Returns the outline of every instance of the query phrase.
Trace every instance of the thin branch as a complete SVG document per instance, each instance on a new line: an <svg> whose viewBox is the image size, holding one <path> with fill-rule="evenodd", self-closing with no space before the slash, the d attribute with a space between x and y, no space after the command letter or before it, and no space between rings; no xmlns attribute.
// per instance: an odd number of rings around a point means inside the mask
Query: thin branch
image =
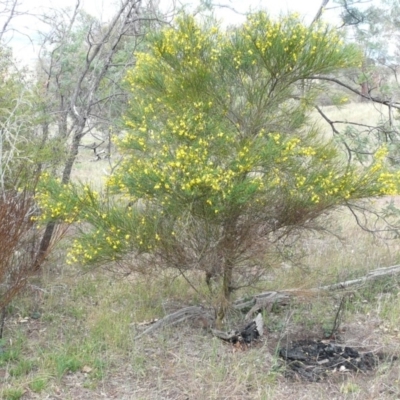
<svg viewBox="0 0 400 400"><path fill-rule="evenodd" d="M383 100L377 97L369 96L363 94L358 90L344 83L338 79L329 77L321 76L310 76L306 79L313 80L322 80L326 81L333 82L341 86L362 97L370 100L376 103L379 103L387 106L391 105L390 106L399 110L400 110L400 103L396 102L394 103L389 100Z"/></svg>
<svg viewBox="0 0 400 400"><path fill-rule="evenodd" d="M315 107L318 112L329 125L330 125L333 132L340 137L340 133L336 128L334 125L334 122L330 120L320 107L316 105ZM352 159L352 151L344 139L341 139L341 141L345 147L347 151L348 155L348 162L350 165L350 163Z"/></svg>
<svg viewBox="0 0 400 400"><path fill-rule="evenodd" d="M15 14L15 10L17 5L17 1L19 0L13 0L13 3L7 19L6 20L0 33L0 41L1 41L6 31L8 26Z"/></svg>
<svg viewBox="0 0 400 400"><path fill-rule="evenodd" d="M311 24L312 25L316 23L320 18L324 10L329 2L329 0L322 0L322 2L317 13L314 18Z"/></svg>

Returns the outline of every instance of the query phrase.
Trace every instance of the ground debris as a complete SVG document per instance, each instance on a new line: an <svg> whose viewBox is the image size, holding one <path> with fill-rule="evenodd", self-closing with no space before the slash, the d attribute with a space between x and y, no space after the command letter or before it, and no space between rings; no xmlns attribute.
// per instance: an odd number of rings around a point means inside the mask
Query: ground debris
<svg viewBox="0 0 400 400"><path fill-rule="evenodd" d="M137 326L144 326L151 325L146 329L135 337L138 339L143 336L153 332L158 329L163 327L175 325L186 321L191 319L192 320L198 318L204 318L208 320L211 319L209 310L208 310L201 306L189 306L181 309L173 313L168 315L161 319L154 320L149 323L143 324Z"/></svg>
<svg viewBox="0 0 400 400"><path fill-rule="evenodd" d="M225 332L213 329L211 329L213 335L225 341L227 341L233 344L242 343L249 344L263 335L263 323L262 314L260 313L249 323L247 323L245 327L239 330L234 330L229 332Z"/></svg>
<svg viewBox="0 0 400 400"><path fill-rule="evenodd" d="M344 346L331 342L318 341L306 339L293 342L285 347L279 349L279 356L286 361L286 376L289 378L301 379L311 381L319 381L334 373L364 372L373 370L378 366L379 362L385 356L369 352L361 353L350 347Z"/></svg>

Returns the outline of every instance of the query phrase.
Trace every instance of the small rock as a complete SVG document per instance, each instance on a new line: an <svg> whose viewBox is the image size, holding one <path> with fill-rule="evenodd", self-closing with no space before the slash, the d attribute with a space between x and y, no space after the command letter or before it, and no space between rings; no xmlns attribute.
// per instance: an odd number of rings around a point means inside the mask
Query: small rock
<svg viewBox="0 0 400 400"><path fill-rule="evenodd" d="M41 313L38 311L36 311L32 313L30 317L33 319L37 319L41 318Z"/></svg>

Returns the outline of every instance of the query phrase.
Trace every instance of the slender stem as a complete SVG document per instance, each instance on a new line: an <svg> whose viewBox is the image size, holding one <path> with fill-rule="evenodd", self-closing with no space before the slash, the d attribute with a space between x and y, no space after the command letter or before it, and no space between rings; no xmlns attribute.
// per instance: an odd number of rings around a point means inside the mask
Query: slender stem
<svg viewBox="0 0 400 400"><path fill-rule="evenodd" d="M0 339L4 338L3 337L3 332L5 323L6 313L6 307L4 306L1 311L0 320Z"/></svg>

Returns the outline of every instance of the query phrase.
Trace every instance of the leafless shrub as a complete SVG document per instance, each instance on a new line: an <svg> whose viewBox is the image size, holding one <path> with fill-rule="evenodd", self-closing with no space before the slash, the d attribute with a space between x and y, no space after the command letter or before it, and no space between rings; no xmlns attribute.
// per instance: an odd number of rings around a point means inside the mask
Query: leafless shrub
<svg viewBox="0 0 400 400"><path fill-rule="evenodd" d="M52 246L44 252L40 252L40 231L35 220L37 212L33 196L26 191L11 190L3 193L0 197L0 307L3 311L2 321L0 321L0 338L2 334L2 328L4 324L5 308L20 291L25 288L30 278L39 271L45 260ZM61 238L63 229L52 243L54 244Z"/></svg>

